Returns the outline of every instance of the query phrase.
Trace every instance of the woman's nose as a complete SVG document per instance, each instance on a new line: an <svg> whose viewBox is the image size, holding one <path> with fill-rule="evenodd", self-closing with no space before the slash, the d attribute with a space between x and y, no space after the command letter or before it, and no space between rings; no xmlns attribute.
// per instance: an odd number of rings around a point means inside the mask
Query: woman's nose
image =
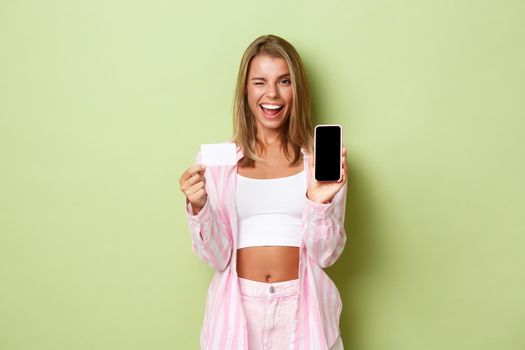
<svg viewBox="0 0 525 350"><path fill-rule="evenodd" d="M275 86L271 85L269 85L267 92L267 94L268 96L273 98L278 97L278 90Z"/></svg>

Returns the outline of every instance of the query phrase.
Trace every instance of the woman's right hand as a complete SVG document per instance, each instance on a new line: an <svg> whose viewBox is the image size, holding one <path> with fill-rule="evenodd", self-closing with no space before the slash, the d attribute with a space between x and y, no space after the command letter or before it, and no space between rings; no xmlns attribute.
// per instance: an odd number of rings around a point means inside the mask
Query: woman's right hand
<svg viewBox="0 0 525 350"><path fill-rule="evenodd" d="M205 188L205 181L204 172L207 166L203 165L194 165L186 170L180 178L179 181L181 191L185 194L187 202L190 202L192 206L194 215L198 214L205 204L207 199L207 194Z"/></svg>

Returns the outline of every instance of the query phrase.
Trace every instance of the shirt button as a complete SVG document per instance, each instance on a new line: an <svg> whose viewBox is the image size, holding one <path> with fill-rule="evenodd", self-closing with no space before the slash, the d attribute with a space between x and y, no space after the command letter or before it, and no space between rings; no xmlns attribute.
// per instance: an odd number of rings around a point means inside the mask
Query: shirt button
<svg viewBox="0 0 525 350"><path fill-rule="evenodd" d="M269 293L274 293L275 291L275 289L272 285L269 290L271 292Z"/></svg>

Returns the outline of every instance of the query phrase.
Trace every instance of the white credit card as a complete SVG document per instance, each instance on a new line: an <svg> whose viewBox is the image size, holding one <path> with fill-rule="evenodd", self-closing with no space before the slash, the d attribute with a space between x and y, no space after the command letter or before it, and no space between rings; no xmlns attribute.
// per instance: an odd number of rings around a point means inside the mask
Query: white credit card
<svg viewBox="0 0 525 350"><path fill-rule="evenodd" d="M235 143L221 143L217 144L201 144L201 163L210 166L229 166L237 164L237 152Z"/></svg>

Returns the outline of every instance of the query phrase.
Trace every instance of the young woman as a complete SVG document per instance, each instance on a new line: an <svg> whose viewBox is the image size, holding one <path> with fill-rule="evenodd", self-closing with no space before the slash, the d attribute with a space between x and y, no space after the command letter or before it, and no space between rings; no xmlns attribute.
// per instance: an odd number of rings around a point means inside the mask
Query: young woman
<svg viewBox="0 0 525 350"><path fill-rule="evenodd" d="M346 240L344 221L346 193L346 151L343 147L342 181L317 183L313 175L313 134L310 117L310 97L308 83L301 59L293 46L285 40L273 35L266 35L258 38L247 48L241 60L234 103L234 141L237 146L237 166L206 166L200 164L200 152L197 156L196 164L186 170L179 180L181 189L185 195L188 225L191 233L193 251L216 270L208 290L204 320L200 337L201 349L309 349L316 350L343 349L339 326L342 304L338 288L322 269L333 264L342 253Z"/></svg>

